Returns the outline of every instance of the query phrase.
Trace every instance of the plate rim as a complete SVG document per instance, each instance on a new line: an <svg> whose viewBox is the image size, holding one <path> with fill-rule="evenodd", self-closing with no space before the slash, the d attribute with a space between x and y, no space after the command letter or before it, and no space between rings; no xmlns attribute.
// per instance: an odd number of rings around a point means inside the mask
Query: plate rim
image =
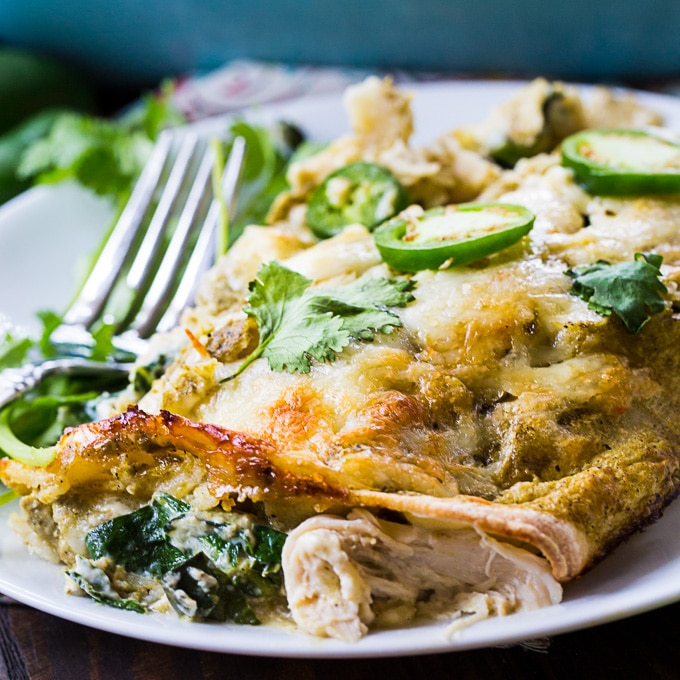
<svg viewBox="0 0 680 680"><path fill-rule="evenodd" d="M52 567L55 579L60 579L64 566L50 564L29 553L14 533L7 530L7 522L16 502L0 509L0 589L18 601L58 617L103 631L146 641L211 652L289 658L374 658L452 652L516 643L547 635L556 635L603 624L654 609L680 600L680 578L676 586L652 590L636 589L629 604L620 602L619 592L609 599L600 597L596 616L583 616L567 601L533 612L511 615L515 630L499 637L469 632L498 627L498 622L508 622L507 616L480 622L456 635L453 642L444 640L406 644L419 631L442 630L445 624L427 624L390 631L374 631L360 641L349 645L335 640L318 639L296 632L286 635L284 646L271 644L271 636L262 636L256 632L274 630L269 627L248 630L255 635L242 634L244 626L180 622L180 632L154 617L159 624L156 628L137 624L132 617L140 615L111 609L85 599L76 607L70 595L68 603L31 592L7 575L7 551L21 548L25 557L46 569ZM418 126L419 97L437 97L440 93L491 91L499 100L528 82L523 80L440 80L399 84L402 88L414 91L414 109ZM317 95L258 107L251 115L253 119L271 120L294 111L340 105L342 92ZM669 506L665 517L644 532L635 536L582 580L601 573L619 552L660 532L663 538L665 526L677 524L680 531L680 505ZM37 201L48 203L60 187L36 187L0 207L0 228L10 212L15 216ZM633 93L642 100L657 106L666 114L670 111L676 116L674 127L680 130L680 101L670 95L620 88L620 91ZM206 640L197 635L187 635L187 629L198 631L209 625L210 630L227 626L236 642L217 644L208 635ZM204 131L226 124L240 114L225 114L193 123L186 128ZM674 562L669 560L668 566L675 566L680 576L680 546ZM263 648L260 637L270 637L270 645ZM560 611L564 618L556 622L551 619ZM589 90L597 86L576 84L577 87Z"/></svg>

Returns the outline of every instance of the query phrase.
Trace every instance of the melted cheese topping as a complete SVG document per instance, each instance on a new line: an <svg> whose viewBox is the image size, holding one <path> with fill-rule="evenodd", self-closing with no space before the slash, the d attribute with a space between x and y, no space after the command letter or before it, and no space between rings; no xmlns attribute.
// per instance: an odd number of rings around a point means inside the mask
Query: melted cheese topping
<svg viewBox="0 0 680 680"><path fill-rule="evenodd" d="M506 463L507 433L501 421L526 404L549 421L581 409L609 415L624 412L635 398L649 396L656 390L651 380L607 348L612 322L590 310L585 302L570 294L571 281L563 272L575 261L591 261L612 253L614 235L618 261L648 245L663 243L667 253L678 238L669 227L677 208L673 200L646 201L651 216L639 230L630 201L619 210L616 231L609 229L610 239L600 238L599 212L594 212L594 223L575 231L572 224L563 230L553 218L556 204L580 210L587 202L566 172L542 159L536 163L542 172L531 172L530 160L509 179L515 189L499 196L519 200L540 190L542 198L531 205L539 217L531 239L474 266L438 271L424 271L414 275L416 300L398 312L404 326L391 336L378 336L373 343L356 342L331 363L315 364L308 375L276 373L261 359L235 380L220 383L239 366L240 358L218 360L189 346L140 404L145 411L165 409L202 422L208 422L273 440L277 446L341 471L352 486L388 490L406 490L437 495L465 492L492 498L511 483L532 477ZM328 240L299 250L281 262L322 285L339 285L363 274L391 275L380 261L371 234L357 225ZM227 272L259 243L262 254L272 252L266 241L280 242L280 230L248 231L218 267ZM202 341L209 344L209 334L242 318L244 284L231 291L238 303L211 317L199 309L192 314L201 320ZM554 460L560 460L566 434L554 441Z"/></svg>
<svg viewBox="0 0 680 680"><path fill-rule="evenodd" d="M145 498L162 488L204 508L246 501L260 503L278 525L293 531L286 544L284 559L290 609L301 628L312 633L356 640L376 620L401 624L423 606L423 589L437 593L434 609L475 612L470 620L556 602L562 593L556 581L574 578L639 526L653 518L679 489L680 329L674 311L680 274L680 202L677 196L622 199L593 198L581 191L555 154L539 154L504 172L473 150L498 140L471 139L469 130L443 137L425 150L408 146L412 125L408 98L386 81L371 80L348 94L354 132L290 169L291 190L277 201L271 227L251 226L205 279L196 304L182 319L194 340L187 342L181 330L154 339L154 352L180 350L175 361L141 401L139 410L66 434L57 461L44 470L27 470L14 462L0 463L2 478L32 496L25 502L34 536L67 563L83 549L79 532L119 510L119 495ZM385 163L424 206L475 197L522 204L537 215L533 231L516 245L470 266L413 274L415 300L397 312L404 326L371 342L354 342L332 362L313 364L308 374L275 373L262 358L225 383L257 343L257 327L243 312L250 282L262 263L276 260L311 279L315 287L340 286L363 275L399 277L382 263L369 231L354 224L335 237L318 243L304 225L304 200L330 171L359 158ZM653 317L640 335L631 336L616 318L599 315L571 293L567 268L601 259L617 262L632 259L637 252L654 252L664 256L663 275L669 290L666 311ZM540 112L548 92L542 80L473 133L493 137L500 130L526 145L542 133ZM573 125L582 125L589 114L570 89L562 99ZM619 121L643 115L639 107L610 104ZM378 520L381 509L398 514L408 525ZM341 518L317 514L331 506L346 513ZM514 545L525 545L547 556L549 563ZM563 134L557 119L550 121L552 138ZM496 541L491 535L511 540L514 546ZM74 513L83 501L91 510ZM351 507L372 507L375 515Z"/></svg>

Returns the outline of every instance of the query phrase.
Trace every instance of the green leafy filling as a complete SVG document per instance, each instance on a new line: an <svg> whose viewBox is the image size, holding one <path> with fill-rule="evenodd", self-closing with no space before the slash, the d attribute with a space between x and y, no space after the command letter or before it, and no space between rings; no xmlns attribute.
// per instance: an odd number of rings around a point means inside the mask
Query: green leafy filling
<svg viewBox="0 0 680 680"><path fill-rule="evenodd" d="M110 580L104 570L95 567L81 556L77 556L75 569L66 570L66 574L91 598L98 603L140 613L145 613L145 608L134 599L121 597L112 587Z"/></svg>
<svg viewBox="0 0 680 680"><path fill-rule="evenodd" d="M161 495L150 504L142 507L135 512L115 518L100 525L87 534L85 542L90 557L95 560L105 556L111 556L116 563L129 571L148 573L155 576L159 576L187 561L186 555L170 543L166 532L166 528L171 519L190 510L189 506L169 496Z"/></svg>
<svg viewBox="0 0 680 680"><path fill-rule="evenodd" d="M589 265L582 265L566 271L566 275L573 279L572 293L587 302L590 308L605 316L616 314L631 332L638 334L654 313L664 311L665 303L662 295L667 293L667 287L658 279L661 275L660 268L663 260L662 256L655 254L636 253L633 261L614 264L601 260Z"/></svg>
<svg viewBox="0 0 680 680"><path fill-rule="evenodd" d="M110 558L114 565L127 571L156 579L161 586L173 608L181 615L190 618L237 622L255 625L260 622L251 605L253 599L274 597L280 593L282 586L280 569L281 555L285 535L268 527L254 523L248 516L222 512L194 513L187 504L168 495L160 494L149 504L133 512L103 523L88 533L85 541L90 558L69 573L80 586L82 578L91 582L89 588L83 588L89 595L94 587L96 600L116 606L117 593L113 589L110 578L97 565L97 559ZM146 605L135 601L140 608Z"/></svg>

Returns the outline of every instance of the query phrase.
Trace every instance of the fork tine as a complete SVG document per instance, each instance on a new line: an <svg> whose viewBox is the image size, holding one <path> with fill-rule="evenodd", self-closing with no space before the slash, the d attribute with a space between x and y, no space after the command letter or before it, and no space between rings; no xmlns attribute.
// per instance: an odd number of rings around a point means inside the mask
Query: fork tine
<svg viewBox="0 0 680 680"><path fill-rule="evenodd" d="M198 238L177 288L164 313L156 326L155 331L166 332L176 326L182 312L194 299L202 274L208 270L215 260L217 229L220 207L217 201L213 200L205 221L201 228ZM246 148L245 138L237 137L233 143L229 158L225 167L222 180L222 189L224 201L230 213L234 212Z"/></svg>
<svg viewBox="0 0 680 680"><path fill-rule="evenodd" d="M189 237L200 225L196 218L200 201L209 185L215 160L213 151L208 147L175 231L149 289L145 295L142 305L131 327L140 337L145 338L155 331L167 331L176 324L182 311L192 300L201 275L214 260L214 242L220 207L216 199L212 200L181 278L173 295L173 286L177 279ZM222 176L223 197L229 211L233 211L245 148L244 138L235 139Z"/></svg>
<svg viewBox="0 0 680 680"><path fill-rule="evenodd" d="M199 140L196 134L187 134L181 144L166 184L143 239L136 254L126 278L126 284L132 290L139 290L147 280L160 245L161 239L183 186Z"/></svg>
<svg viewBox="0 0 680 680"><path fill-rule="evenodd" d="M214 162L214 154L209 147L202 160L194 182L191 188L187 202L183 209L174 232L148 290L143 295L140 308L130 327L142 337L149 333L159 309L165 302L167 290L175 278L180 265L185 243L190 234L191 228L203 197L210 181Z"/></svg>
<svg viewBox="0 0 680 680"><path fill-rule="evenodd" d="M171 150L173 137L170 131L163 131L159 136L151 156L134 188L129 200L80 292L64 315L63 320L65 324L90 328L100 315L117 279L122 262L140 228L162 174L163 168Z"/></svg>

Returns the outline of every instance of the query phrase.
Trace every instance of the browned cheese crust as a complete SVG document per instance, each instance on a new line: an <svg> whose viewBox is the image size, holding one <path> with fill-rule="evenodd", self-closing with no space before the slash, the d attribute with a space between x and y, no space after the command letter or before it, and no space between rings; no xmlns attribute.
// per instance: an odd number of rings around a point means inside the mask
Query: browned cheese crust
<svg viewBox="0 0 680 680"><path fill-rule="evenodd" d="M277 452L272 444L244 433L232 432L217 426L196 423L165 411L156 416L132 407L120 416L68 429L59 441L57 457L44 468L29 467L6 458L0 461L1 477L21 495L31 494L42 503L50 503L68 493L91 494L110 492L130 494L140 502L148 502L153 494L161 489L183 498L201 486L210 494L212 505L231 499L259 501L269 498L306 498L324 504L348 498L348 491L333 483L319 470L299 468L294 470L277 462Z"/></svg>

